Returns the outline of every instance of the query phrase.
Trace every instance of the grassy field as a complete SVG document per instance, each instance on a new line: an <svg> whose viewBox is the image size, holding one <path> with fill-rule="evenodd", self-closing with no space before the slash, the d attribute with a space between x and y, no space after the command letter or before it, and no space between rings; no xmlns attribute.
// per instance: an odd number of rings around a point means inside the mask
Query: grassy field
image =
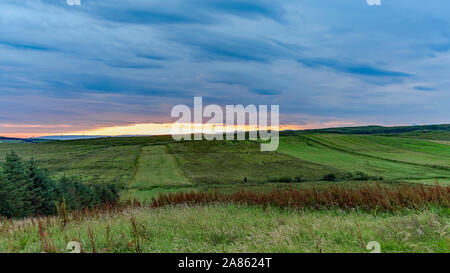
<svg viewBox="0 0 450 273"><path fill-rule="evenodd" d="M373 156L364 151L355 152L356 149L362 146L356 145L352 147L342 148L339 141L343 137L340 135L335 135L338 144L332 144L321 141L320 136L293 136L285 137L281 140L279 151L308 161L326 165L327 164L339 169L352 172L359 171L364 171L371 175L380 175L389 180L403 180L427 178L449 178L450 174L449 170L416 163L412 164L408 161L392 160L385 155L386 158ZM376 143L367 145L364 149L370 149L375 152L380 145ZM359 136L349 136L353 140L359 140ZM417 157L423 155L416 153ZM430 154L424 154L427 158ZM435 157L439 158L439 154Z"/></svg>
<svg viewBox="0 0 450 273"><path fill-rule="evenodd" d="M308 136L307 138L343 151L354 153L360 155L365 155L387 160L412 163L428 166L432 166L446 168L450 169L450 146L432 142L415 139L399 138L377 136L331 135L325 134Z"/></svg>
<svg viewBox="0 0 450 273"><path fill-rule="evenodd" d="M247 141L219 142L199 141L201 142L194 142L174 143L169 145L171 153L175 155L178 160L181 167L192 180L198 184L260 183L269 181L275 178L285 177L294 178L299 176L306 180L320 180L326 174L333 172L339 173L339 170L331 166L326 166L302 160L283 153L273 152L260 152L259 143Z"/></svg>
<svg viewBox="0 0 450 273"><path fill-rule="evenodd" d="M437 183L441 185L446 185L450 186L450 179L446 178L448 179L424 179L408 180L408 182L413 183L423 184L430 185L434 185Z"/></svg>
<svg viewBox="0 0 450 273"><path fill-rule="evenodd" d="M157 136L155 137L105 138L64 141L56 141L40 143L0 144L0 157L3 161L4 156L11 151L15 151L18 155L26 160L33 159L37 160L41 165L48 169L53 176L60 177L64 175L81 177L84 181L92 183L104 182L117 184L121 186L125 186L129 184L134 172L136 159L139 155L142 145L152 145L160 143L166 143L172 139L166 136L162 137Z"/></svg>
<svg viewBox="0 0 450 273"><path fill-rule="evenodd" d="M356 189L365 185L379 184L394 189L403 185L432 184L436 181L444 186L450 184L450 147L446 133L412 132L395 135L357 135L293 132L281 137L278 152L260 152L259 143L247 141L207 141L173 142L170 136L90 139L36 143L0 143L0 159L13 150L25 159L35 158L54 176L77 176L89 183L108 182L122 186L121 201L134 200L148 202L162 194L185 192L198 192L232 194L240 191L269 192L274 189L282 190L319 191L337 188ZM387 213L361 211L357 209L331 209L309 210L266 208L234 204L211 204L202 206L171 206L159 208L134 208L112 213L96 213L80 219L72 219L64 229L58 217L9 221L0 221L0 252L67 252L66 246L69 241L79 241L86 252L369 252L366 248L369 241L379 241L382 252L450 252L450 243L448 233L450 213L447 207L430 207ZM349 175L360 171L378 177L383 176L383 181L353 181ZM331 173L336 174L340 181L324 181L324 176Z"/></svg>
<svg viewBox="0 0 450 273"><path fill-rule="evenodd" d="M163 145L153 145L151 146L142 147L137 161L137 165L135 168L135 172L130 183L129 188L134 189L147 189L160 186L178 186L193 185L177 165L178 164L175 158L172 154L168 153L167 146Z"/></svg>
<svg viewBox="0 0 450 273"><path fill-rule="evenodd" d="M130 179L134 169L133 163L140 147L135 145L113 146L109 146L81 145L73 143L65 143L51 142L53 143L31 144L4 144L0 145L0 155L3 159L5 154L13 150L20 156L27 160L33 158L50 171L53 176L60 177L64 175L81 177L83 181L95 183L100 182L115 183L121 185L126 185Z"/></svg>
<svg viewBox="0 0 450 273"><path fill-rule="evenodd" d="M348 212L338 210L312 211L282 210L270 207L265 209L250 206L228 205L194 207L168 207L157 209L130 209L119 213L98 215L75 221L71 221L63 228L56 217L42 219L40 229L36 219L1 223L0 252L68 252L66 246L69 241L80 242L83 252L310 252L370 252L366 248L369 242L376 241L380 244L382 252L449 252L450 242L448 234L448 212L437 209L407 211L397 214L370 214L356 211Z"/></svg>
<svg viewBox="0 0 450 273"><path fill-rule="evenodd" d="M123 193L123 198L149 199L161 192L195 189L202 190L217 189L226 191L244 187L254 188L259 184L265 187L273 187L281 184L280 178L287 178L295 182L298 177L301 181L320 182L326 174L333 173L343 176L347 174L362 171L374 176L381 176L388 181L405 181L431 183L436 179L445 183L450 180L450 145L424 140L431 133L423 133L424 137L420 139L402 136L356 135L306 133L297 133L281 137L278 152L259 152L259 143L247 141L207 141L173 142L170 136L110 138L89 139L40 143L8 143L0 144L0 157L13 150L26 159L35 158L56 177L64 175L77 176L90 183L104 182L117 184L129 190Z"/></svg>
<svg viewBox="0 0 450 273"><path fill-rule="evenodd" d="M420 139L427 140L447 141L450 141L450 132L448 131L443 132L441 131L433 131L429 132L416 132L404 133L397 136Z"/></svg>

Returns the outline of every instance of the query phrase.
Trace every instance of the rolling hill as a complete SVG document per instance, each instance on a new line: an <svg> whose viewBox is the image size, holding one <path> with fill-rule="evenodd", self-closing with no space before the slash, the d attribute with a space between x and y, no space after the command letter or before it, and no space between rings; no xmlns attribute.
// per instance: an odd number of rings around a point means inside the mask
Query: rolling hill
<svg viewBox="0 0 450 273"><path fill-rule="evenodd" d="M279 150L272 152L260 152L259 143L251 141L192 141L176 142L169 136L101 138L33 143L18 142L0 144L0 161L12 150L25 159L35 159L55 177L66 175L80 177L85 183L114 183L122 188L120 204L115 208L109 206L105 209L72 212L66 225L61 225L61 218L53 216L9 221L3 228L4 236L0 236L0 252L67 252L66 246L69 241L79 241L83 252L293 252L366 252L366 243L376 239L386 252L447 252L449 244L446 228L449 219L448 206L429 203L418 209L407 208L397 212L368 211L341 208L319 209L280 208L271 205L263 206L235 203L204 203L203 197L227 195L239 198L246 191L260 202L270 202L269 193L274 192L279 201L291 204L292 200L276 194L296 190L319 197L312 204L324 202L323 196L346 200L356 192L371 188L376 191L364 196L370 199L392 190L397 201L404 198L403 193L416 191L419 202L423 189L434 188L415 184L439 182L444 185L450 182L450 145L442 139L442 131L421 132L417 131L397 134L341 134L314 132L292 131L281 134ZM164 206L156 208L145 205L153 198L170 198L176 202L180 196L189 199L194 195L200 196L200 203ZM375 180L358 179L355 173L365 173ZM324 181L330 174L336 175L337 181ZM128 202L134 200L145 203Z"/></svg>
<svg viewBox="0 0 450 273"><path fill-rule="evenodd" d="M368 126L346 127L330 128L320 129L306 130L303 132L333 133L338 134L398 134L416 132L422 133L427 132L450 132L450 124L442 124L440 125L425 125L403 126L382 126L372 125Z"/></svg>
<svg viewBox="0 0 450 273"><path fill-rule="evenodd" d="M151 196L160 191L171 191L187 189L200 189L244 187L268 185L272 186L302 182L316 183L322 181L327 174L335 174L338 180L352 180L355 173L362 172L375 178L380 177L389 182L414 182L433 183L435 179L444 183L450 181L450 145L426 139L431 132L419 133L415 131L415 137L400 134L391 136L371 134L336 134L298 131L281 134L279 151L273 152L260 152L258 143L250 141L198 141L176 142L169 136L127 137L84 139L27 144L23 143L4 143L0 145L0 159L12 150L25 159L34 158L49 170L52 175L59 177L64 175L77 176L88 183L114 183L129 190L123 193L129 198Z"/></svg>

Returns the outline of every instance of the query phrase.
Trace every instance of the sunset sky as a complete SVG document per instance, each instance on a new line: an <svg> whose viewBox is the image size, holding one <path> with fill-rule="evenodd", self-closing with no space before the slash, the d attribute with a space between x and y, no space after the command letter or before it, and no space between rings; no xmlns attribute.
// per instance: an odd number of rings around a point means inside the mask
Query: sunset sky
<svg viewBox="0 0 450 273"><path fill-rule="evenodd" d="M287 0L283 1L261 0L167 0L162 1L140 0L81 0L81 6L68 6L65 0L1 0L0 17L0 136L22 137L70 134L153 134L165 132L172 121L170 111L175 104L193 105L193 96L202 96L205 104L256 104L280 104L281 122L285 129L296 129L375 124L384 125L401 125L450 123L450 0L382 0L382 6L369 6L365 0Z"/></svg>

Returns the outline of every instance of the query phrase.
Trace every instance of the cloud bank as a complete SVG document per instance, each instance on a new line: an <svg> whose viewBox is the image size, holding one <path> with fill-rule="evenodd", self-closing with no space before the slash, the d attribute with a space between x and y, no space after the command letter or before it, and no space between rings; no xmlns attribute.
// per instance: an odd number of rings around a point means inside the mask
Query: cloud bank
<svg viewBox="0 0 450 273"><path fill-rule="evenodd" d="M0 123L15 126L0 126L0 135L49 134L86 131L104 127L170 122L170 108L179 103L192 104L192 96L203 96L206 103L225 104L279 104L283 123L288 124L361 124L397 124L450 123L449 93L450 43L449 18L450 4L447 0L426 1L385 1L382 6L367 6L366 1L222 0L177 0L155 1L133 0L83 0L81 6L68 6L65 0L4 0L0 12Z"/></svg>

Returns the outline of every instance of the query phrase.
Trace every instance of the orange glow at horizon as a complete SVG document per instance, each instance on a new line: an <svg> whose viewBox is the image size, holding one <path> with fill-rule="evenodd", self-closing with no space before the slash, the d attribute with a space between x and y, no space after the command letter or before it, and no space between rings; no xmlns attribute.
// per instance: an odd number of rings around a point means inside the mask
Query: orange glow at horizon
<svg viewBox="0 0 450 273"><path fill-rule="evenodd" d="M104 135L109 136L132 135L167 135L171 134L174 123L146 123L142 124L137 124L122 126L105 127L81 132L82 131L63 134L61 135L77 135L79 134L88 136L91 135ZM245 130L243 131L256 130L260 128L256 126L252 127L248 125L236 125L232 127L227 130L226 126L222 124L178 124L174 126L178 128L184 127L187 128L192 132L198 132L202 127L204 132L214 132L215 129L219 127L223 127L223 131L235 130L240 131ZM303 126L295 125L280 125L280 130L298 130L303 129Z"/></svg>
<svg viewBox="0 0 450 273"><path fill-rule="evenodd" d="M45 132L45 129L64 128L69 128L72 126L66 125L24 125L16 126L18 130L25 128L28 129L40 129L39 132L21 132L6 134L2 134L0 129L0 136L22 138L26 138L52 135L57 136L77 135L94 136L98 135L105 136L136 135L170 135L172 132L172 127L173 123L142 123L140 124L135 124L119 126L102 127L98 128L83 130L59 132L49 131ZM329 122L324 122L310 123L302 125L296 124L279 124L279 130L294 130L317 129L321 128L356 125L352 122L348 122L333 121ZM223 126L225 131L231 131L222 124L202 124L203 129L206 133L210 132L214 132L215 128ZM241 131L257 130L260 128L256 126L251 127L248 125L236 125L232 130ZM196 132L199 125L193 124L184 124L183 126L193 127L192 132ZM0 124L0 127L9 128L13 128L16 127L12 125Z"/></svg>

